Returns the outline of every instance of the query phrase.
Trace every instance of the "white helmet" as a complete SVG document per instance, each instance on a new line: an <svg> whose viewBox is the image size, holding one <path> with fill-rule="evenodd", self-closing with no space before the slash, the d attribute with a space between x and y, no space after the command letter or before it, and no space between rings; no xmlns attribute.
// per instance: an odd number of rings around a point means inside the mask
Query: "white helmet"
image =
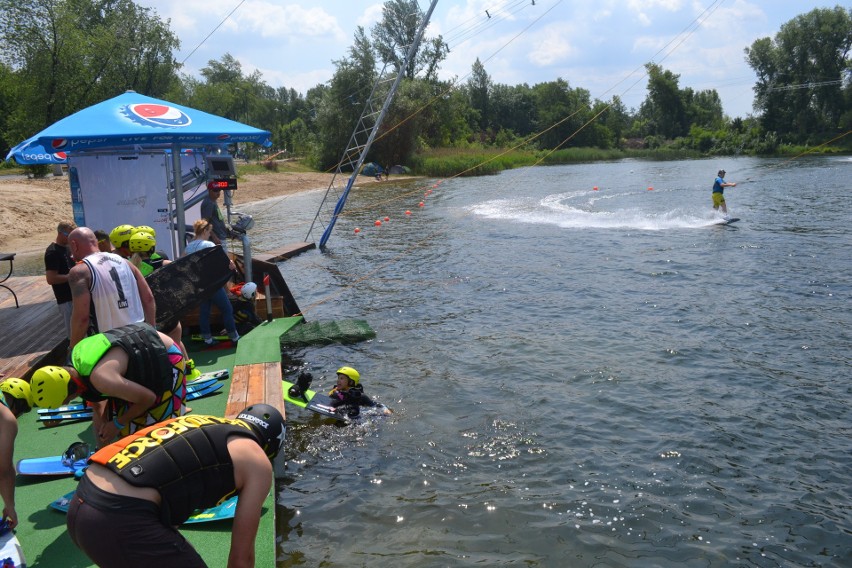
<svg viewBox="0 0 852 568"><path fill-rule="evenodd" d="M257 284L253 282L248 282L243 285L241 289L241 294L243 298L250 301L255 299L257 292Z"/></svg>

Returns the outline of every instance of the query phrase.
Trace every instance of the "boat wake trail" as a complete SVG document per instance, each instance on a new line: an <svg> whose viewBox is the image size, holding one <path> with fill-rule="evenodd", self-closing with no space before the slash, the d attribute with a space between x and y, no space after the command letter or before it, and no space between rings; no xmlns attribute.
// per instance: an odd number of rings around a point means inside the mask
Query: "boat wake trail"
<svg viewBox="0 0 852 568"><path fill-rule="evenodd" d="M687 204L678 207L677 199L667 199L677 190L663 190L648 198L649 192L637 191L605 194L586 191L551 194L541 198L525 197L489 200L468 207L469 212L482 218L531 224L551 225L567 229L629 229L653 231L675 229L700 228L719 223L721 217L708 208L700 210Z"/></svg>

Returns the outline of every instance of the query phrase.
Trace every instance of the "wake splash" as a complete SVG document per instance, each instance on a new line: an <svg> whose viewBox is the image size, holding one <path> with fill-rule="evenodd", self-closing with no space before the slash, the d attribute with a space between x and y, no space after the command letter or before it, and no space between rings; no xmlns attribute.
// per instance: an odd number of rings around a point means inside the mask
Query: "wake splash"
<svg viewBox="0 0 852 568"><path fill-rule="evenodd" d="M572 193L551 194L541 198L526 197L490 200L469 206L466 210L477 216L490 219L530 224L551 225L567 229L628 229L654 231L680 229L702 228L718 224L722 221L722 216L707 208L699 213L691 207L671 207L672 203L668 199L664 204L659 198L645 199L641 192L630 192L611 194L583 191ZM672 193L664 190L657 193Z"/></svg>

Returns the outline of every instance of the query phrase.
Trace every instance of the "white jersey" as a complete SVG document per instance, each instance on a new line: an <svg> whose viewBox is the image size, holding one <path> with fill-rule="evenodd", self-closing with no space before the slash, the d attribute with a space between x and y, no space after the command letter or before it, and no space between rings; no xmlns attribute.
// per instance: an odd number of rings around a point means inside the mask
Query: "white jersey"
<svg viewBox="0 0 852 568"><path fill-rule="evenodd" d="M82 261L89 267L93 281L90 287L92 324L95 332L101 333L121 326L144 321L145 317L134 274L127 261L120 256L113 253L100 252L88 256Z"/></svg>

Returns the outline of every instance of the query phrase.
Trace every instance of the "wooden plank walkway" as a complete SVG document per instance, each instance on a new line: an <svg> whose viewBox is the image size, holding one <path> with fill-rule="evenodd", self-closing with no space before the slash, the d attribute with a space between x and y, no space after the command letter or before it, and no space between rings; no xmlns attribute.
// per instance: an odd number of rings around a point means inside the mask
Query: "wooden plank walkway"
<svg viewBox="0 0 852 568"><path fill-rule="evenodd" d="M18 297L20 307L16 309L14 298L0 288L0 372L7 377L16 377L28 379L34 370L43 364L51 362L61 362L66 348L66 336L63 321L58 311L52 289L43 276L14 276L4 283L13 289Z"/></svg>
<svg viewBox="0 0 852 568"><path fill-rule="evenodd" d="M309 243L301 242L281 247L268 251L253 254L252 258L266 262L274 263L291 258L316 247L315 243Z"/></svg>

